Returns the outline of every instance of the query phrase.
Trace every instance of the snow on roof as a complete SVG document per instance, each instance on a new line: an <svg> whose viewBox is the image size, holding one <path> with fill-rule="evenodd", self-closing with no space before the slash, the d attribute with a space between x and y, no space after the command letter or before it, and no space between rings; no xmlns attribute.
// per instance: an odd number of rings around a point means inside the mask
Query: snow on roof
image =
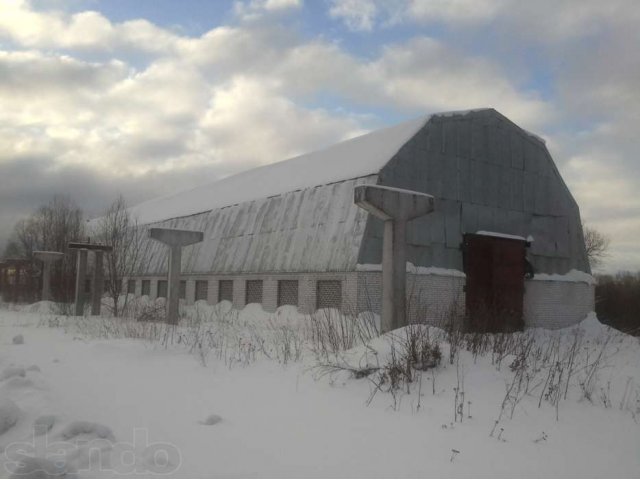
<svg viewBox="0 0 640 480"><path fill-rule="evenodd" d="M249 170L191 190L151 200L132 207L130 211L140 224L148 224L162 220L190 215L261 198L265 198L287 192L378 173L400 148L426 124L431 116L423 116L394 126L372 132L334 145L322 150L306 154L287 160Z"/></svg>
<svg viewBox="0 0 640 480"><path fill-rule="evenodd" d="M406 262L406 272L408 273L424 275L433 275L453 277L466 277L465 273L455 269L449 269L437 267L431 267L417 266L410 262ZM382 272L382 264L356 264L356 271L367 272Z"/></svg>
<svg viewBox="0 0 640 480"><path fill-rule="evenodd" d="M384 185L373 185L369 187L384 190L401 193L413 195L422 197L433 198L433 196L425 193L412 190L386 186Z"/></svg>
<svg viewBox="0 0 640 480"><path fill-rule="evenodd" d="M597 283L595 278L591 275L587 273L574 269L565 274L550 274L538 273L534 274L533 280L540 281L550 281L567 282L586 283L590 285L594 285Z"/></svg>
<svg viewBox="0 0 640 480"><path fill-rule="evenodd" d="M508 239L523 241L527 241L524 237L520 236L503 233L499 232L481 231L477 231L476 234L478 235L489 236Z"/></svg>

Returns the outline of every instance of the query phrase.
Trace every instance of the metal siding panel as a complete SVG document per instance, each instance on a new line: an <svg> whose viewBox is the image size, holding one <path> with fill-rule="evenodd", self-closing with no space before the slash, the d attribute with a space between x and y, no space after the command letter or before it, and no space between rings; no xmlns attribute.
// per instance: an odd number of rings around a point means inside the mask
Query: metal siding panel
<svg viewBox="0 0 640 480"><path fill-rule="evenodd" d="M430 215L429 215L415 219L408 223L407 234L407 241L409 244L421 246L428 246L430 243Z"/></svg>
<svg viewBox="0 0 640 480"><path fill-rule="evenodd" d="M499 142L500 140L499 149L500 163L503 167L507 168L511 168L511 156L510 133L511 128L506 122L502 122L499 131Z"/></svg>
<svg viewBox="0 0 640 480"><path fill-rule="evenodd" d="M430 120L428 126L428 149L430 153L442 153L443 147L443 128L442 121L434 118L435 119Z"/></svg>
<svg viewBox="0 0 640 480"><path fill-rule="evenodd" d="M524 183L523 194L523 203L524 211L529 212L535 212L535 197L536 175L525 171L523 174Z"/></svg>
<svg viewBox="0 0 640 480"><path fill-rule="evenodd" d="M535 206L535 210L534 213L543 215L547 215L550 213L549 204L549 178L537 174L536 179Z"/></svg>
<svg viewBox="0 0 640 480"><path fill-rule="evenodd" d="M542 256L554 256L556 252L555 242L556 243L555 221L553 217L533 215L531 221L531 233L534 239L531 249L532 254Z"/></svg>
<svg viewBox="0 0 640 480"><path fill-rule="evenodd" d="M487 158L485 133L483 124L479 120L475 119L471 123L471 155L473 159L483 161Z"/></svg>
<svg viewBox="0 0 640 480"><path fill-rule="evenodd" d="M457 152L457 135L455 121L450 119L446 119L443 123L444 147L444 153L448 156L455 156Z"/></svg>
<svg viewBox="0 0 640 480"><path fill-rule="evenodd" d="M534 141L529 139L525 139L524 144L524 153L525 171L530 173L534 173L538 172L539 151L537 146Z"/></svg>
<svg viewBox="0 0 640 480"><path fill-rule="evenodd" d="M524 167L524 141L522 135L518 132L512 130L510 134L511 152L511 164L513 168L522 170Z"/></svg>
<svg viewBox="0 0 640 480"><path fill-rule="evenodd" d="M458 186L457 193L458 191L457 199L463 202L467 202L471 201L471 185L472 181L471 176L471 161L467 158L458 157L457 161L458 169Z"/></svg>
<svg viewBox="0 0 640 480"><path fill-rule="evenodd" d="M470 200L472 204L480 205L485 203L484 186L482 175L485 163L478 160L472 160L470 163L471 180L470 185Z"/></svg>
<svg viewBox="0 0 640 480"><path fill-rule="evenodd" d="M441 197L454 200L458 199L458 166L457 159L451 156L444 159L444 168L443 177L444 179L442 193Z"/></svg>
<svg viewBox="0 0 640 480"><path fill-rule="evenodd" d="M572 244L570 223L568 217L555 217L554 221L555 225L554 224L556 243L556 252L558 256L565 257L569 257L571 253L570 248L571 242Z"/></svg>
<svg viewBox="0 0 640 480"><path fill-rule="evenodd" d="M498 199L498 207L503 209L507 209L510 207L511 195L511 171L510 167L506 167L502 166L504 167L500 167L499 172Z"/></svg>
<svg viewBox="0 0 640 480"><path fill-rule="evenodd" d="M524 179L522 170L510 169L509 172L510 197L509 208L512 210L516 210L520 211L523 210L523 185Z"/></svg>
<svg viewBox="0 0 640 480"><path fill-rule="evenodd" d="M478 225L477 230L495 231L494 213L494 209L490 207L484 206L478 206Z"/></svg>
<svg viewBox="0 0 640 480"><path fill-rule="evenodd" d="M467 159L471 157L471 120L464 120L456 121L457 133L457 156Z"/></svg>
<svg viewBox="0 0 640 480"><path fill-rule="evenodd" d="M428 215L431 220L431 224L430 233L432 243L436 243L445 244L445 216L442 201L436 199L435 204L435 211Z"/></svg>
<svg viewBox="0 0 640 480"><path fill-rule="evenodd" d="M428 158L429 166L429 176L427 180L427 191L432 195L436 197L441 197L443 190L443 177L445 174L444 170L446 157L438 153L431 153Z"/></svg>
<svg viewBox="0 0 640 480"><path fill-rule="evenodd" d="M500 173L501 167L495 164L487 164L487 171L484 177L486 180L485 193L486 191L486 204L492 207L498 207L499 203L498 199L499 197Z"/></svg>
<svg viewBox="0 0 640 480"><path fill-rule="evenodd" d="M497 165L501 164L500 134L498 126L496 124L492 124L487 127L487 140L488 148L487 161L492 164Z"/></svg>
<svg viewBox="0 0 640 480"><path fill-rule="evenodd" d="M466 203L462 205L461 224L461 229L463 233L474 233L479 230L478 225L478 209L477 205Z"/></svg>
<svg viewBox="0 0 640 480"><path fill-rule="evenodd" d="M462 240L461 233L461 224L460 203L456 201L447 201L444 206L445 214L445 229L446 247L455 247L459 246Z"/></svg>

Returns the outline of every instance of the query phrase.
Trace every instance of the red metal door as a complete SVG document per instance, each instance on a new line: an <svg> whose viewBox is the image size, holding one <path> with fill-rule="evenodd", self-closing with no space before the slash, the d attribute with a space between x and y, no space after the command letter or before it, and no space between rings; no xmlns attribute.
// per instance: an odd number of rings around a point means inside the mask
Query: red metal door
<svg viewBox="0 0 640 480"><path fill-rule="evenodd" d="M464 234L464 265L466 276L466 296L467 328L472 331L496 332L517 330L523 328L523 304L526 242L523 240L496 236L473 234Z"/></svg>

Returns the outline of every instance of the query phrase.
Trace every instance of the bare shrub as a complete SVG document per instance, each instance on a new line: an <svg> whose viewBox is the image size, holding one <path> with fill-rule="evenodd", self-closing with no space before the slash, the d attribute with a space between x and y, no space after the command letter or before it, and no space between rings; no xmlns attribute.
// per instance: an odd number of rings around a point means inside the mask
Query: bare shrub
<svg viewBox="0 0 640 480"><path fill-rule="evenodd" d="M271 318L267 323L271 338L275 358L284 366L292 361L296 362L300 360L302 356L304 344L304 340L299 331L290 325L277 325Z"/></svg>
<svg viewBox="0 0 640 480"><path fill-rule="evenodd" d="M341 352L349 350L354 347L368 342L378 334L378 330L373 315L348 315L334 309L323 309L316 312L311 318L308 325L308 336L311 349L318 359L325 361L334 360L340 357Z"/></svg>

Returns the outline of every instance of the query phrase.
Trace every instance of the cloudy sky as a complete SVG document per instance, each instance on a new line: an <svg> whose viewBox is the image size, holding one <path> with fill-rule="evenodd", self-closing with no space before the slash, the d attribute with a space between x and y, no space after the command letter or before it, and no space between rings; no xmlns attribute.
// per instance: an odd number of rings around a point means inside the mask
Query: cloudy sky
<svg viewBox="0 0 640 480"><path fill-rule="evenodd" d="M640 269L640 134L640 1L397 0L253 0L239 1L181 0L0 0L0 249L14 222L57 193L68 193L91 215L97 214L121 192L131 204L209 182L233 173L322 147L346 138L431 112L492 106L524 127L544 137L587 222L612 237L611 254L605 269Z"/></svg>

